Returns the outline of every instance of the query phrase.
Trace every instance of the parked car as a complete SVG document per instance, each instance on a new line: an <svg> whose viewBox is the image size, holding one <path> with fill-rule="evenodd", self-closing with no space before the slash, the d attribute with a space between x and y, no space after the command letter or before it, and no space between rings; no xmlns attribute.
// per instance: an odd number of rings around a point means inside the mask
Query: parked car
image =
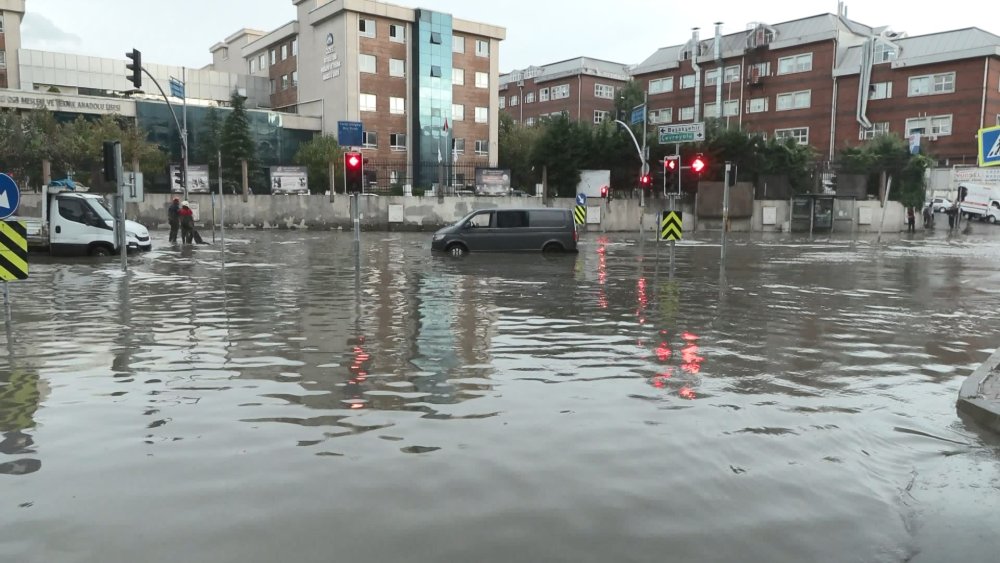
<svg viewBox="0 0 1000 563"><path fill-rule="evenodd" d="M952 202L947 199L938 197L940 198L933 198L931 203L935 212L945 212L953 206Z"/></svg>
<svg viewBox="0 0 1000 563"><path fill-rule="evenodd" d="M447 252L453 255L463 255L469 252L505 252L522 251L577 252L578 233L570 209L546 208L502 209L476 210L452 225L441 229L433 234L431 250Z"/></svg>

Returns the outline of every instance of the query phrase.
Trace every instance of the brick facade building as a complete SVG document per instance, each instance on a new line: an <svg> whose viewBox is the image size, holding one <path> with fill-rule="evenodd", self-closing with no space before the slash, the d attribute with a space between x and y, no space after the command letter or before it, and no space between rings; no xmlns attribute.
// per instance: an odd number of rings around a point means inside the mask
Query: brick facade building
<svg viewBox="0 0 1000 563"><path fill-rule="evenodd" d="M627 65L585 57L581 57L539 67L533 66L526 69L513 71L500 77L500 109L515 121L529 126L535 124L540 118L566 114L570 119L596 123L614 118L615 101L620 89L629 81L629 70Z"/></svg>

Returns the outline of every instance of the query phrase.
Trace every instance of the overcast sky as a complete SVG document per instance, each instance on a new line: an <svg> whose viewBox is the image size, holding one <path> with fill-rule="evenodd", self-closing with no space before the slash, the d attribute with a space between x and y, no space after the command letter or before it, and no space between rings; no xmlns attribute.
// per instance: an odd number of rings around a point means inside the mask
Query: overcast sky
<svg viewBox="0 0 1000 563"><path fill-rule="evenodd" d="M837 0L761 1L735 0L709 0L685 2L674 0L506 0L502 3L482 0L403 0L392 3L447 12L460 18L504 26L508 37L501 45L501 72L585 55L632 65L641 62L660 47L684 43L695 26L700 27L703 38L714 33L714 22L723 21L723 34L745 30L747 23L759 21L772 24L837 11ZM143 52L143 61L199 68L211 62L208 47L243 27L271 30L295 18L293 0L28 0L22 40L24 47L124 59L124 53L134 47ZM887 25L910 36L975 26L1000 35L1000 5L988 0L956 0L927 4L918 1L878 0L848 2L848 17L869 26Z"/></svg>

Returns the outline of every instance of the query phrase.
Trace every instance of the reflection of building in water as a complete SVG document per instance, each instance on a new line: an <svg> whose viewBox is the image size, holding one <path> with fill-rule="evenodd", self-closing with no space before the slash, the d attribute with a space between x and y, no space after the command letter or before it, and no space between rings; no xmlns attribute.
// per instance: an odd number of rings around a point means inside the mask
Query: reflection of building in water
<svg viewBox="0 0 1000 563"><path fill-rule="evenodd" d="M38 409L43 396L48 395L48 388L36 374L14 369L10 374L0 374L0 445L0 474L19 475L37 471L42 464L39 460L22 456L36 453L33 448L34 442L32 436L24 431L34 428L35 424L34 415ZM10 456L14 459L7 459L1 456Z"/></svg>

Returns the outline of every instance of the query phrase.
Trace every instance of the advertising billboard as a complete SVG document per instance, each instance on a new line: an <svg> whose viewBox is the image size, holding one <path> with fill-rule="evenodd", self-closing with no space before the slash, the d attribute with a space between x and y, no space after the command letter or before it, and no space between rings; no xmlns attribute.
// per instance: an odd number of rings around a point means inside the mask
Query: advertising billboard
<svg viewBox="0 0 1000 563"><path fill-rule="evenodd" d="M270 182L272 194L309 194L307 167L295 166L275 166L270 168Z"/></svg>
<svg viewBox="0 0 1000 563"><path fill-rule="evenodd" d="M209 169L208 165L196 165L188 164L188 193L210 193L210 182ZM178 172L182 169L180 164L171 164L170 169L171 192L176 193L183 193L183 186L179 178Z"/></svg>

